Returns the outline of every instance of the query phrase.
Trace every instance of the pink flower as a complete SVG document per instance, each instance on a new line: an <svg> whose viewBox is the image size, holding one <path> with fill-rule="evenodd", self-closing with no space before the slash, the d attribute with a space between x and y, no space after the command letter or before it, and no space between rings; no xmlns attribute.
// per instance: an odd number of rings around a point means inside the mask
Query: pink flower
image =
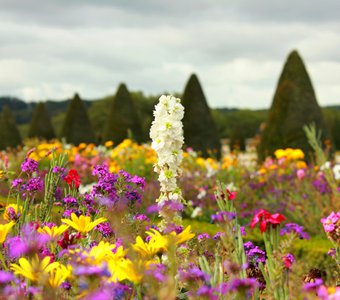
<svg viewBox="0 0 340 300"><path fill-rule="evenodd" d="M306 173L304 169L299 169L300 170L297 170L296 175L300 181L301 180L306 176Z"/></svg>
<svg viewBox="0 0 340 300"><path fill-rule="evenodd" d="M323 225L325 232L332 232L335 228L337 223L340 218L340 213L339 211L336 215L333 211L327 218L323 218L322 217L321 222Z"/></svg>
<svg viewBox="0 0 340 300"><path fill-rule="evenodd" d="M329 239L333 240L334 241L340 243L340 212L334 213L333 211L328 217L324 218L321 219L321 224L322 222L325 231Z"/></svg>

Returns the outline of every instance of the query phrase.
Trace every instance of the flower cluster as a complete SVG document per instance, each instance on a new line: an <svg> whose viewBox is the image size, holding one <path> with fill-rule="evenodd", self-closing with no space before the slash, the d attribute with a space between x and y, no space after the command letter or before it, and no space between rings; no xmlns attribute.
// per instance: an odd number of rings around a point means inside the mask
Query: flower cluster
<svg viewBox="0 0 340 300"><path fill-rule="evenodd" d="M258 267L259 263L265 264L266 260L266 253L257 246L256 246L251 242L250 241L245 243L244 244L245 253L247 257L247 261L249 264L253 264L254 266Z"/></svg>
<svg viewBox="0 0 340 300"><path fill-rule="evenodd" d="M340 212L334 213L333 211L328 217L324 218L321 219L321 223L323 224L323 227L329 238L336 243L340 244Z"/></svg>
<svg viewBox="0 0 340 300"><path fill-rule="evenodd" d="M181 121L184 115L184 108L181 104L179 99L172 96L164 96L164 95L159 98L159 103L155 106L154 115L155 118L150 129L150 136L152 140L152 148L157 152L158 160L154 169L159 175L158 179L160 183L160 188L161 194L158 200L159 206L162 207L163 203L169 200L177 202L180 202L182 197L181 192L177 185L176 178L181 172L180 165L183 156L182 147L184 142L183 131L183 125ZM160 213L162 216L162 209Z"/></svg>
<svg viewBox="0 0 340 300"><path fill-rule="evenodd" d="M287 223L282 227L280 231L280 235L282 236L286 234L292 233L296 233L300 239L310 239L310 237L308 233L304 231L304 230L303 226L301 226L295 223Z"/></svg>

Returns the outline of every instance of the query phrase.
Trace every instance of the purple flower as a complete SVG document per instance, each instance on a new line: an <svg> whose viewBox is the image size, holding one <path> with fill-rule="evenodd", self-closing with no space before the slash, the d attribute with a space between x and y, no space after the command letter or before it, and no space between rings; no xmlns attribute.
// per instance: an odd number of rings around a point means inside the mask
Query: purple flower
<svg viewBox="0 0 340 300"><path fill-rule="evenodd" d="M175 212L179 212L183 210L184 208L183 204L177 201L169 200L161 204L159 204L159 208Z"/></svg>
<svg viewBox="0 0 340 300"><path fill-rule="evenodd" d="M82 299L87 300L110 300L115 299L119 300L128 299L132 298L130 294L131 294L131 289L129 286L118 283L101 283L99 288L91 293L87 293L85 297Z"/></svg>
<svg viewBox="0 0 340 300"><path fill-rule="evenodd" d="M246 233L245 226L240 226L240 231L242 236L245 237L246 235Z"/></svg>
<svg viewBox="0 0 340 300"><path fill-rule="evenodd" d="M78 216L80 216L82 213L76 208L69 208L71 209L66 209L63 214L64 217L66 217L70 218L72 213L74 213Z"/></svg>
<svg viewBox="0 0 340 300"><path fill-rule="evenodd" d="M39 191L43 191L44 187L44 180L38 177L34 177L30 179L29 179L27 183L22 187L22 189L31 193L37 192Z"/></svg>
<svg viewBox="0 0 340 300"><path fill-rule="evenodd" d="M16 179L15 178L12 182L12 188L15 188L20 187L23 182L24 181L20 178Z"/></svg>
<svg viewBox="0 0 340 300"><path fill-rule="evenodd" d="M66 174L66 169L62 167L58 166L54 166L52 169L52 172L56 174L60 174L60 176L63 180L65 178Z"/></svg>
<svg viewBox="0 0 340 300"><path fill-rule="evenodd" d="M170 224L169 223L165 229L164 228L164 233L168 233L175 232L176 234L180 234L183 230L183 227L182 226L171 223Z"/></svg>
<svg viewBox="0 0 340 300"><path fill-rule="evenodd" d="M194 281L201 280L205 282L207 282L210 280L210 276L202 271L196 266L193 266L185 270L180 270L179 274L182 281Z"/></svg>
<svg viewBox="0 0 340 300"><path fill-rule="evenodd" d="M146 210L146 213L149 214L157 213L159 212L159 208L157 204L153 204L149 206L148 206Z"/></svg>
<svg viewBox="0 0 340 300"><path fill-rule="evenodd" d="M213 237L214 240L219 240L223 234L223 232L217 232Z"/></svg>
<svg viewBox="0 0 340 300"><path fill-rule="evenodd" d="M196 296L204 297L204 299L214 300L218 300L219 298L217 294L216 295L216 290L215 288L204 285L203 286L199 288L196 294L198 295Z"/></svg>
<svg viewBox="0 0 340 300"><path fill-rule="evenodd" d="M9 258L17 258L26 255L32 255L36 253L40 253L45 245L47 244L50 239L47 235L41 234L37 232L35 227L30 224L24 226L21 232L21 237L17 236L10 238L7 242L9 249Z"/></svg>
<svg viewBox="0 0 340 300"><path fill-rule="evenodd" d="M24 162L21 164L21 168L22 172L28 173L32 173L37 171L38 169L38 162L30 158L25 158Z"/></svg>
<svg viewBox="0 0 340 300"><path fill-rule="evenodd" d="M327 256L328 255L332 257L335 257L336 255L336 249L332 248L327 252Z"/></svg>
<svg viewBox="0 0 340 300"><path fill-rule="evenodd" d="M72 286L68 281L64 281L61 285L60 287L66 290L70 290L72 287Z"/></svg>
<svg viewBox="0 0 340 300"><path fill-rule="evenodd" d="M56 227L56 224L52 222L45 222L41 225L46 226L50 228L54 227L55 225Z"/></svg>
<svg viewBox="0 0 340 300"><path fill-rule="evenodd" d="M236 212L233 212L221 211L216 214L212 215L211 214L211 218L213 222L223 223L224 222L230 221L236 218Z"/></svg>
<svg viewBox="0 0 340 300"><path fill-rule="evenodd" d="M323 176L318 179L314 180L312 183L313 187L321 194L325 194L331 192L331 190L327 182Z"/></svg>
<svg viewBox="0 0 340 300"><path fill-rule="evenodd" d="M198 241L201 241L205 239L209 239L210 237L211 236L207 233L202 233L201 235L200 233L197 237Z"/></svg>
<svg viewBox="0 0 340 300"><path fill-rule="evenodd" d="M303 230L303 226L301 226L295 223L287 223L282 227L280 231L280 235L282 236L289 233L294 232L298 235L300 239L310 239L310 238L309 234L304 231Z"/></svg>
<svg viewBox="0 0 340 300"><path fill-rule="evenodd" d="M252 263L253 264L257 267L259 264L259 263L263 263L264 264L266 260L266 253L257 246L253 245L253 243L249 241L249 242L244 243L245 255L246 253L248 263Z"/></svg>
<svg viewBox="0 0 340 300"><path fill-rule="evenodd" d="M73 266L73 274L76 276L94 276L101 277L103 276L108 277L110 276L110 272L108 271L107 267L100 266L94 265L86 265L82 266Z"/></svg>
<svg viewBox="0 0 340 300"><path fill-rule="evenodd" d="M167 268L166 265L162 264L150 264L148 267L147 271L146 269L146 274L151 276L155 278L157 281L162 282L166 280L166 276L165 273Z"/></svg>
<svg viewBox="0 0 340 300"><path fill-rule="evenodd" d="M134 176L130 179L130 182L134 183L138 185L143 189L144 189L145 185L145 178L140 177L136 175Z"/></svg>
<svg viewBox="0 0 340 300"><path fill-rule="evenodd" d="M144 214L139 214L137 213L133 218L133 220L137 220L143 222L143 221L150 222L150 219Z"/></svg>
<svg viewBox="0 0 340 300"><path fill-rule="evenodd" d="M250 241L244 243L244 247L245 251L249 251L251 249L255 247L253 243Z"/></svg>
<svg viewBox="0 0 340 300"><path fill-rule="evenodd" d="M2 271L1 269L0 274L0 284L5 284L11 282L13 279L14 281L14 275L11 273L6 271Z"/></svg>
<svg viewBox="0 0 340 300"><path fill-rule="evenodd" d="M259 285L256 279L254 278L247 278L243 279L235 278L237 279L233 279L229 284L228 289L229 292L237 292L244 293L249 297Z"/></svg>
<svg viewBox="0 0 340 300"><path fill-rule="evenodd" d="M98 224L95 228L95 230L97 230L105 237L110 237L113 233L113 231L109 222L106 222Z"/></svg>
<svg viewBox="0 0 340 300"><path fill-rule="evenodd" d="M68 205L78 204L77 203L77 199L74 197L70 195L67 195L63 200L64 203Z"/></svg>
<svg viewBox="0 0 340 300"><path fill-rule="evenodd" d="M323 284L323 280L320 278L316 278L314 282L310 282L306 283L303 287L303 290L308 291L314 291Z"/></svg>
<svg viewBox="0 0 340 300"><path fill-rule="evenodd" d="M54 196L57 201L61 201L63 196L63 193L60 187L58 186L57 186L55 191Z"/></svg>

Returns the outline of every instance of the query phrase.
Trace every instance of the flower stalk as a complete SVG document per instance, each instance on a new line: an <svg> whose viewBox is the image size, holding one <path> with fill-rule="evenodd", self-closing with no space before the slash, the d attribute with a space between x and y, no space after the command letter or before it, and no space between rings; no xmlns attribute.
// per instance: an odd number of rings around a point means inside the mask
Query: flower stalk
<svg viewBox="0 0 340 300"><path fill-rule="evenodd" d="M156 152L158 156L158 160L154 167L154 171L159 174L158 179L160 183L160 196L157 200L159 210L159 214L163 219L160 225L161 229L165 229L172 224L181 225L181 217L180 212L183 207L182 203L183 201L181 190L177 185L177 178L181 173L180 165L183 156L182 147L184 142L182 121L184 114L184 108L181 104L181 100L172 96L163 96L159 97L159 103L155 106L154 115L155 118L150 129L150 136L152 140L152 147Z"/></svg>

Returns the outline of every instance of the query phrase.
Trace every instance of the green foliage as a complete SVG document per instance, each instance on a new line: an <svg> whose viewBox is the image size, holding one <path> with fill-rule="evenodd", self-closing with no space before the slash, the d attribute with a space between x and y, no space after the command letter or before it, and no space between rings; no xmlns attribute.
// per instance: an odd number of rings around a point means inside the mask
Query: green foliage
<svg viewBox="0 0 340 300"><path fill-rule="evenodd" d="M149 141L150 139L149 135L151 124L154 118L153 115L153 111L155 106L158 102L158 100L160 96L151 96L147 97L141 92L131 92L132 99L134 100L135 105L136 109L139 114L142 131L143 136L142 137L142 141L145 142Z"/></svg>
<svg viewBox="0 0 340 300"><path fill-rule="evenodd" d="M104 137L103 136L103 132L104 134L106 128L110 113L110 109L109 109L114 99L114 96L108 96L94 102L91 107L89 111L89 117L93 126L93 130L95 131L96 138L98 142L99 143L103 142Z"/></svg>
<svg viewBox="0 0 340 300"><path fill-rule="evenodd" d="M196 75L192 74L185 88L182 98L182 103L185 109L185 112L183 120L185 144L197 151L201 151L203 156L207 156L210 150L216 151L216 155L219 156L221 147L216 126L199 81Z"/></svg>
<svg viewBox="0 0 340 300"><path fill-rule="evenodd" d="M83 103L78 94L75 94L74 98L70 103L67 112L63 125L61 133L61 138L65 138L68 143L72 143L76 145L82 142L89 143L95 143L95 137L90 120L88 116L87 111Z"/></svg>
<svg viewBox="0 0 340 300"><path fill-rule="evenodd" d="M308 124L315 123L318 130L322 131L324 140L326 136L326 129L321 110L317 102L311 81L303 62L297 51L293 51L289 55L284 67L277 86L272 105L270 109L266 126L263 132L260 144L258 148L258 153L260 161L264 160L267 155L272 155L275 150L279 148L285 148L289 147L302 149L307 154L306 159L308 160L311 149L308 143L307 139L303 130L303 126Z"/></svg>
<svg viewBox="0 0 340 300"><path fill-rule="evenodd" d="M340 150L340 133L339 135L340 129L340 110L336 107L328 107L323 109L323 113L325 120L327 128L331 135L334 148Z"/></svg>
<svg viewBox="0 0 340 300"><path fill-rule="evenodd" d="M21 136L16 124L15 120L8 106L4 106L2 112L0 116L0 149L5 149L8 147L15 147L21 144Z"/></svg>
<svg viewBox="0 0 340 300"><path fill-rule="evenodd" d="M113 102L112 103L111 109L108 120L104 137L104 140L112 140L116 145L122 142L124 139L128 137L128 131L130 130L134 139L138 142L141 142L142 138L142 130L140 121L132 98L125 84L121 84L119 87Z"/></svg>
<svg viewBox="0 0 340 300"><path fill-rule="evenodd" d="M44 103L39 103L36 107L31 121L29 130L28 135L28 137L33 138L31 137L36 137L48 140L52 139L56 137L55 134L49 115L47 111Z"/></svg>

